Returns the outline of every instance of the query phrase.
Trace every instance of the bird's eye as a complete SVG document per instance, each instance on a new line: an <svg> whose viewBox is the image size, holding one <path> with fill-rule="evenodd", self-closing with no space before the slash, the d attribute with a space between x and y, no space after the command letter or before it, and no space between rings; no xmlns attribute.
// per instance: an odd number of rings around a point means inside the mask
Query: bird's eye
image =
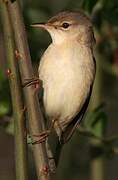
<svg viewBox="0 0 118 180"><path fill-rule="evenodd" d="M62 26L65 30L66 29L70 26L70 24L65 22L65 23L62 24Z"/></svg>

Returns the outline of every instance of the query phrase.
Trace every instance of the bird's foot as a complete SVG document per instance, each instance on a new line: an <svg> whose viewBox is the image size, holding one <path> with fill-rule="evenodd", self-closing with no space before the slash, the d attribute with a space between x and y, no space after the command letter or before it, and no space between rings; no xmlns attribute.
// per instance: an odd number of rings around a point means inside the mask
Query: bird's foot
<svg viewBox="0 0 118 180"><path fill-rule="evenodd" d="M28 139L30 139L29 145L30 144L34 144L32 145L37 144L39 144L45 142L47 137L49 136L52 131L54 124L56 120L52 120L52 123L49 129L44 131L41 133L37 135L36 134L32 135L32 137L31 139L31 135L30 138ZM38 140L30 140L32 139L33 139L33 137L38 138Z"/></svg>
<svg viewBox="0 0 118 180"><path fill-rule="evenodd" d="M47 137L49 136L50 132L50 130L47 130L43 132L38 135L31 135L35 138L39 138L36 140L35 140L31 143L32 145L39 144L45 142Z"/></svg>
<svg viewBox="0 0 118 180"><path fill-rule="evenodd" d="M34 86L34 92L33 90L34 94L34 95L38 93L39 93L40 87L42 86L42 82L39 78L35 77L34 78L26 79L25 80L23 84L22 85L23 88L31 86Z"/></svg>
<svg viewBox="0 0 118 180"><path fill-rule="evenodd" d="M34 77L34 78L25 79L24 83L22 85L23 87L27 87L33 85L35 85L37 88L37 84L39 86L41 82L41 81L38 77Z"/></svg>

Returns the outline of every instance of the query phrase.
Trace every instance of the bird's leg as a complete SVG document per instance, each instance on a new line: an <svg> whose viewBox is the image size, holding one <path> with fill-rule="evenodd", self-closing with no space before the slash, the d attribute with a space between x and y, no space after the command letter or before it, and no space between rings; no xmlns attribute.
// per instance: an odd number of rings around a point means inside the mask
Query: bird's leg
<svg viewBox="0 0 118 180"><path fill-rule="evenodd" d="M50 126L48 130L46 130L41 133L37 135L32 135L35 137L39 138L39 139L31 143L34 144L39 144L45 142L47 137L49 136L54 126L54 124L56 120L52 120L51 126Z"/></svg>

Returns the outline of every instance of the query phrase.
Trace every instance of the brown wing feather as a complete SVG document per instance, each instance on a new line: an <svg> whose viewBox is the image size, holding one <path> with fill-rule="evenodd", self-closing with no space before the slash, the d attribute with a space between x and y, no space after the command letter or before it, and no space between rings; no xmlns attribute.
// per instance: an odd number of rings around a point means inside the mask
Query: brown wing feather
<svg viewBox="0 0 118 180"><path fill-rule="evenodd" d="M60 139L62 144L64 144L70 139L74 132L78 124L79 124L83 117L85 113L88 106L92 90L92 86L91 85L90 90L89 95L88 95L84 104L82 108L81 109L81 110L76 116L71 123L67 126L66 130L62 133L62 135Z"/></svg>
<svg viewBox="0 0 118 180"><path fill-rule="evenodd" d="M74 132L76 128L82 119L85 113L88 106L92 91L93 83L92 83L90 87L89 95L88 95L84 104L80 111L73 120L67 127L66 129L62 134L60 139L61 141L60 143L64 144L65 143L70 139ZM93 59L95 71L96 74L96 62L94 57L93 55Z"/></svg>

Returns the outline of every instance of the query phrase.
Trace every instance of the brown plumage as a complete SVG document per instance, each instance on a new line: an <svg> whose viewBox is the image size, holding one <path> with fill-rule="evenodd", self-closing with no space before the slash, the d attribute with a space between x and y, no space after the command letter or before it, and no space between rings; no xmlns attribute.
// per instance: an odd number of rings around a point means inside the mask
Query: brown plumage
<svg viewBox="0 0 118 180"><path fill-rule="evenodd" d="M58 136L60 142L63 143L67 142L70 138L75 130L76 127L82 119L88 105L90 97L95 76L95 62L93 52L94 37L91 20L83 13L84 12L78 12L62 12L51 18L47 23L35 24L34 27L41 27L45 29L51 34L52 42L44 53L41 59L39 67L39 78L43 81L44 95L43 99L45 111L48 117L53 124L53 128Z"/></svg>

